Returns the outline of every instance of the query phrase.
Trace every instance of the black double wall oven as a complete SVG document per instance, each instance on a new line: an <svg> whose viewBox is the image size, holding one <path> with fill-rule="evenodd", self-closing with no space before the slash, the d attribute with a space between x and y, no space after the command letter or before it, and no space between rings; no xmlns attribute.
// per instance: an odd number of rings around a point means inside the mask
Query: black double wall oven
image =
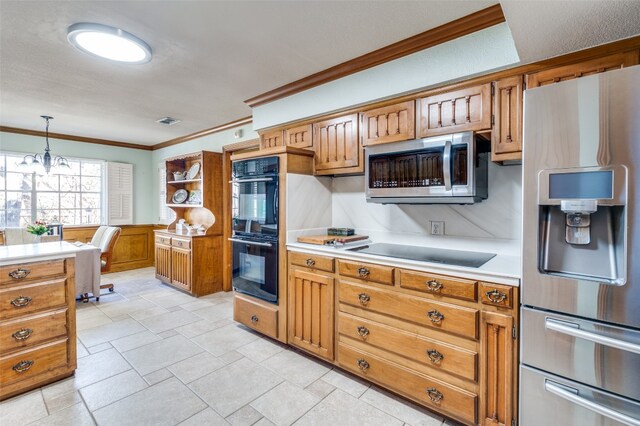
<svg viewBox="0 0 640 426"><path fill-rule="evenodd" d="M262 158L238 161L232 163L232 235L230 239L233 248L232 271L232 284L235 291L253 296L272 303L278 303L278 193L279 157Z"/></svg>

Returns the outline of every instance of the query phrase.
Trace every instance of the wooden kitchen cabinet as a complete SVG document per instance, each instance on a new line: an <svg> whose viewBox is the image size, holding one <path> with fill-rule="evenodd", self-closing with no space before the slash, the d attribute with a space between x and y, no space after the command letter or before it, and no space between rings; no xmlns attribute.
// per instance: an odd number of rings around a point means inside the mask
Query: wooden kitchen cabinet
<svg viewBox="0 0 640 426"><path fill-rule="evenodd" d="M330 361L334 360L334 277L330 274L325 274L310 270L297 269L291 269L288 289L289 299L288 303L289 311L288 333L289 343Z"/></svg>
<svg viewBox="0 0 640 426"><path fill-rule="evenodd" d="M363 150L358 138L358 114L352 114L319 122L313 123L313 144L315 152L314 175L332 175L364 173L364 165Z"/></svg>
<svg viewBox="0 0 640 426"><path fill-rule="evenodd" d="M155 252L155 270L156 278L164 282L171 282L171 262L172 264L171 255L171 246L169 245L162 244L161 239L162 237L156 237ZM169 240L170 245L170 237L165 237Z"/></svg>
<svg viewBox="0 0 640 426"><path fill-rule="evenodd" d="M523 83L523 76L519 75L498 80L494 82L493 126L491 135L492 151L492 161L498 162L502 161L521 160L522 154L523 92L524 88Z"/></svg>
<svg viewBox="0 0 640 426"><path fill-rule="evenodd" d="M302 125L289 128L284 130L284 137L285 145L294 147L299 148L312 148L313 146L312 132L313 126L309 124Z"/></svg>
<svg viewBox="0 0 640 426"><path fill-rule="evenodd" d="M491 126L491 84L488 83L471 87L426 97L418 100L419 110L419 138L458 132L489 130Z"/></svg>
<svg viewBox="0 0 640 426"><path fill-rule="evenodd" d="M273 148L271 147L283 146L284 144L283 129L277 129L275 130L271 130L263 132L260 132L260 149Z"/></svg>
<svg viewBox="0 0 640 426"><path fill-rule="evenodd" d="M514 388L516 384L515 378L517 365L517 357L514 357L514 347L516 343L514 335L514 318L510 315L491 312L483 312L481 321L482 361L481 371L484 396L481 411L483 425L504 425L509 426L514 418Z"/></svg>
<svg viewBox="0 0 640 426"><path fill-rule="evenodd" d="M533 88L586 76L635 65L639 64L639 51L634 51L619 53L594 59L541 71L527 75L527 89Z"/></svg>
<svg viewBox="0 0 640 426"><path fill-rule="evenodd" d="M171 284L182 288L187 291L190 291L192 282L191 276L192 272L191 257L191 249L184 249L176 247L172 247L171 252Z"/></svg>
<svg viewBox="0 0 640 426"><path fill-rule="evenodd" d="M374 109L360 113L360 131L363 146L403 141L410 140L415 138L415 100L409 101Z"/></svg>

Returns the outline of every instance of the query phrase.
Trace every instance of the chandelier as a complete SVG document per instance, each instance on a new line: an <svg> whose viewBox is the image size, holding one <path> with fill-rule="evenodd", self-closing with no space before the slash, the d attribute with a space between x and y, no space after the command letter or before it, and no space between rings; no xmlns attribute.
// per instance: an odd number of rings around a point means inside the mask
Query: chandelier
<svg viewBox="0 0 640 426"><path fill-rule="evenodd" d="M23 168L28 168L32 171L35 171L39 165L43 166L46 173L48 175L52 167L62 171L66 171L70 169L68 161L66 158L59 156L52 157L50 153L49 140L49 123L54 117L42 115L41 117L46 121L46 146L44 155L38 154L31 154L25 155L21 163L17 165Z"/></svg>

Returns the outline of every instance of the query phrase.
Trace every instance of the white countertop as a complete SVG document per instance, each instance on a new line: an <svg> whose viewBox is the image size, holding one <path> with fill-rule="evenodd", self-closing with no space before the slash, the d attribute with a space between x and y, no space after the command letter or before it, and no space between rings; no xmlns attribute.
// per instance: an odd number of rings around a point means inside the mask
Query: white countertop
<svg viewBox="0 0 640 426"><path fill-rule="evenodd" d="M368 242L352 243L346 246L338 247L326 246L295 242L289 242L286 247L292 251L314 254L321 254L343 259L367 261L390 266L401 267L421 271L447 275L452 275L463 278L478 279L506 285L519 286L520 278L520 256L513 256L500 253L479 268L475 268L431 263L369 254L355 251L348 251L347 248L357 247L366 244L372 244Z"/></svg>
<svg viewBox="0 0 640 426"><path fill-rule="evenodd" d="M57 241L44 243L0 246L0 266L8 265L17 263L48 260L72 257L78 252L88 250L96 250L97 248L93 246L85 244L79 246L63 241Z"/></svg>

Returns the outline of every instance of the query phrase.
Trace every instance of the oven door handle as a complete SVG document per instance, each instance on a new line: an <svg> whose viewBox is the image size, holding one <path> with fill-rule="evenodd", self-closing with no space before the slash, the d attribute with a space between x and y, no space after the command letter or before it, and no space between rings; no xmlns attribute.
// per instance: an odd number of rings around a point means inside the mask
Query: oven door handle
<svg viewBox="0 0 640 426"><path fill-rule="evenodd" d="M243 183L260 182L269 182L274 181L274 177L267 177L263 178L258 178L242 179L238 179L230 180L229 183L239 184Z"/></svg>
<svg viewBox="0 0 640 426"><path fill-rule="evenodd" d="M632 426L640 426L640 420L619 412L610 408L594 402L579 395L578 390L573 388L562 385L547 379L545 381L545 390L572 403L583 407L589 410L608 418L621 423Z"/></svg>
<svg viewBox="0 0 640 426"><path fill-rule="evenodd" d="M581 330L578 324L566 321L562 321L551 318L545 318L545 328L554 331L593 342L599 344L625 351L640 354L640 345L630 342L613 338L589 331Z"/></svg>
<svg viewBox="0 0 640 426"><path fill-rule="evenodd" d="M272 243L266 243L262 242L250 241L232 238L228 238L229 241L247 244L249 245L253 245L267 247L272 247Z"/></svg>
<svg viewBox="0 0 640 426"><path fill-rule="evenodd" d="M451 141L447 140L445 143L443 158L443 174L445 187L446 191L452 191L451 170L451 148L452 146Z"/></svg>

